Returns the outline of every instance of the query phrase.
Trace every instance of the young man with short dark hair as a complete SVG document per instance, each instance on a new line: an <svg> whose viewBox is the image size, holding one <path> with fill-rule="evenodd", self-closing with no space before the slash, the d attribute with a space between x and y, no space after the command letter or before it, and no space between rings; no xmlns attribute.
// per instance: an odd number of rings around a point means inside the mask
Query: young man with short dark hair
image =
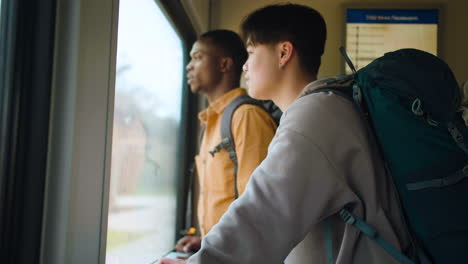
<svg viewBox="0 0 468 264"><path fill-rule="evenodd" d="M323 92L303 95L322 86L330 80L317 80L317 73L326 38L326 27L322 16L313 8L292 4L266 6L250 14L242 24L242 33L246 40L249 57L244 66L250 96L259 99L271 99L282 109L284 113L274 139L270 145L267 157L254 172L243 196L232 205L219 222L204 239L200 251L188 260L189 264L280 263L337 263L341 264L358 263L399 263L383 249L353 226L345 223L337 214L345 207L357 216L374 226L380 236L398 250L406 250L409 244L396 196L374 143L370 139L366 126L351 101L329 92Z"/></svg>
<svg viewBox="0 0 468 264"><path fill-rule="evenodd" d="M228 105L236 98L246 94L245 89L238 88L242 71L242 66L247 58L245 47L240 37L234 32L227 30L213 30L202 34L194 44L190 53L191 59L186 68L188 81L192 92L204 95L208 98L209 107L199 114L200 123L205 126L199 152L195 159L200 191L197 207L197 214L200 227L200 236L187 236L178 241L176 249L182 252L190 252L199 250L201 239L216 224L232 202L243 192L252 172L266 156L268 146L275 132L277 125L269 114L259 106L250 104L245 104L238 107L233 114L231 124L231 131L234 143L237 160L236 170L228 152L224 150L214 153L213 151L221 141L220 127L223 114Z"/></svg>

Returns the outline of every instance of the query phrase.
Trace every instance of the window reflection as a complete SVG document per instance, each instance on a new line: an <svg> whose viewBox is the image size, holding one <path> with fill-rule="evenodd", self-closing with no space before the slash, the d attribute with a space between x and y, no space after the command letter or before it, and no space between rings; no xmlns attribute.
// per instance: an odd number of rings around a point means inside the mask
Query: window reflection
<svg viewBox="0 0 468 264"><path fill-rule="evenodd" d="M182 42L157 5L153 0L121 0L119 11L116 84L112 152L106 263L149 263L174 247L176 204L176 176L178 163L177 150L181 116L183 61L183 51Z"/></svg>

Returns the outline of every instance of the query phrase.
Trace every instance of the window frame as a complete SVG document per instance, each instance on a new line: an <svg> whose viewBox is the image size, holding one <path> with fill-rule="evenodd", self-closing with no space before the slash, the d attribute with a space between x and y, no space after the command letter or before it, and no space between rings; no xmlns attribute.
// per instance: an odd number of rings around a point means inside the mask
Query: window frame
<svg viewBox="0 0 468 264"><path fill-rule="evenodd" d="M185 73L182 80L183 86L182 114L181 123L182 124L180 137L179 156L182 157L181 162L184 165L179 167L179 176L177 184L178 188L177 192L178 196L175 234L174 235L176 240L181 237L180 231L186 226L188 219L186 219L186 212L188 208L187 199L187 195L190 189L189 170L195 156L197 147L198 115L198 108L199 96L191 92L188 86ZM167 16L169 21L182 39L184 48L183 52L184 58L183 66L185 71L185 67L190 59L189 52L197 37L195 29L191 22L189 17L185 11L181 2L169 0L160 0L156 1L160 6L162 10Z"/></svg>
<svg viewBox="0 0 468 264"><path fill-rule="evenodd" d="M105 263L106 251L112 134L115 89L117 42L117 29L119 0L82 0L80 1L58 1L54 64L53 94L50 129L49 162L46 186L46 193L41 262L45 264L77 263ZM195 132L197 128L197 96L190 93L183 75L183 105L181 121L181 144L178 148L183 165L179 167L178 182L177 220L175 224L176 238L179 229L185 224L185 193L188 187L186 173L195 152L196 145ZM166 13L181 37L186 48L190 47L195 40L195 32L178 1L156 1ZM184 66L188 59L188 51L184 50Z"/></svg>

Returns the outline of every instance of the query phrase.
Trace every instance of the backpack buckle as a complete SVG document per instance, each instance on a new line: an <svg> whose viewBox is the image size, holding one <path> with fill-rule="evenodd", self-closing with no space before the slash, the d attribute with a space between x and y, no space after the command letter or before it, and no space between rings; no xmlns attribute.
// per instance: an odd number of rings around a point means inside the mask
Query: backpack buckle
<svg viewBox="0 0 468 264"><path fill-rule="evenodd" d="M422 109L422 103L420 99L418 98L417 98L413 101L412 106L412 111L416 116L420 116L424 115L424 113Z"/></svg>
<svg viewBox="0 0 468 264"><path fill-rule="evenodd" d="M342 219L348 224L353 225L356 221L355 217L347 210L346 209L342 209L339 214Z"/></svg>
<svg viewBox="0 0 468 264"><path fill-rule="evenodd" d="M215 154L223 149L223 148L226 149L230 146L230 142L229 138L223 138L219 144L212 149L214 150L209 151L209 153L213 158Z"/></svg>
<svg viewBox="0 0 468 264"><path fill-rule="evenodd" d="M362 101L362 95L361 88L356 84L354 84L352 88L353 90L353 98L356 103L360 106Z"/></svg>

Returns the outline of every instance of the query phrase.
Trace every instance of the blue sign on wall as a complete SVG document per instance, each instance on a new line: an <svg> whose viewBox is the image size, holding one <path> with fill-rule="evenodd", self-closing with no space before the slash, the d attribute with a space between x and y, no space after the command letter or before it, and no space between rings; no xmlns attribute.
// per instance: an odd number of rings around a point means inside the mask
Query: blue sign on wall
<svg viewBox="0 0 468 264"><path fill-rule="evenodd" d="M361 9L347 9L347 23L370 23L374 24L378 23L383 24L438 24L438 10L383 10Z"/></svg>

